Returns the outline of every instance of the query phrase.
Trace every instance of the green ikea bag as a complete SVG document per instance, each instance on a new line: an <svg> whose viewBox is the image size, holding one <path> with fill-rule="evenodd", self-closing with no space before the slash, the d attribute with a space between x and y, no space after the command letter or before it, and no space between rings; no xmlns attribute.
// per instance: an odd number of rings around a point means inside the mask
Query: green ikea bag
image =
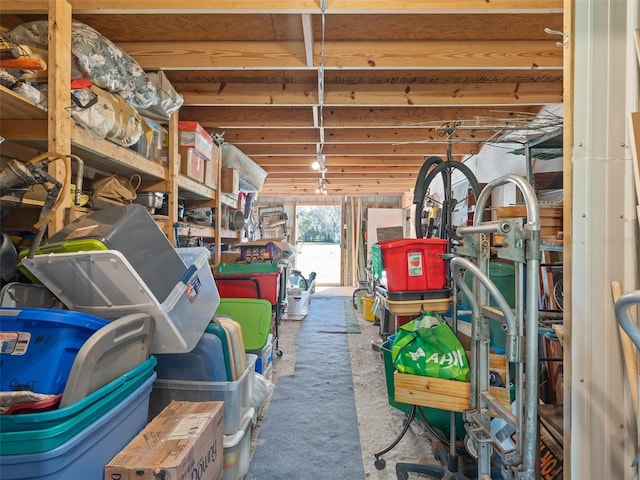
<svg viewBox="0 0 640 480"><path fill-rule="evenodd" d="M392 360L397 370L402 373L412 374L468 382L470 378L470 371L468 359L461 343L447 323L435 312L425 312L422 316L400 327L397 332L391 351Z"/></svg>

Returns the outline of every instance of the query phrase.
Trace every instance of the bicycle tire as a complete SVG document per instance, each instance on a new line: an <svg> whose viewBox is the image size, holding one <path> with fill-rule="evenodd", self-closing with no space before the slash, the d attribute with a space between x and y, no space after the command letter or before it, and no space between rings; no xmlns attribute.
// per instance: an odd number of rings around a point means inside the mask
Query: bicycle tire
<svg viewBox="0 0 640 480"><path fill-rule="evenodd" d="M444 181L447 175L453 172L453 170L459 170L465 177L468 181L476 201L480 194L480 188L477 179L469 167L463 163L450 160L435 164L437 165L427 173L420 188L420 194L419 203L416 203L416 210L415 221L416 237L423 238L424 233L422 227L421 211L425 197L430 185L437 176L442 175ZM439 233L440 237L450 240L453 235L450 231L451 225L447 225L446 218L448 215L443 218ZM445 192L445 198L443 201L443 213L449 209L450 198L446 198L448 192Z"/></svg>
<svg viewBox="0 0 640 480"><path fill-rule="evenodd" d="M445 161L440 157L432 156L426 158L419 171L414 188L414 194L413 203L415 206L415 211L416 213L414 221L415 232L417 238L423 238L424 234L422 230L421 215L425 197L428 192L422 188L424 188L424 181L430 169L434 166L437 166Z"/></svg>

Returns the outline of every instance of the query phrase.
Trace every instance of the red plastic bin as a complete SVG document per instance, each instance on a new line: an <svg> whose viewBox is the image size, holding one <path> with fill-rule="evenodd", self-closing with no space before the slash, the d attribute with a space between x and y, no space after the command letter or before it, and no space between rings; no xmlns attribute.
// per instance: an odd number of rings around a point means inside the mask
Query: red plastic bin
<svg viewBox="0 0 640 480"><path fill-rule="evenodd" d="M274 272L264 273L236 274L226 274L214 273L214 278L221 298L248 298L268 300L272 305L276 305L278 301L279 285L279 278L280 270Z"/></svg>
<svg viewBox="0 0 640 480"><path fill-rule="evenodd" d="M447 239L426 238L428 239L396 239L383 241L378 243L381 252L383 268L386 272L388 290L397 292L408 291L441 290L446 287L446 269L445 262L439 255L446 253Z"/></svg>

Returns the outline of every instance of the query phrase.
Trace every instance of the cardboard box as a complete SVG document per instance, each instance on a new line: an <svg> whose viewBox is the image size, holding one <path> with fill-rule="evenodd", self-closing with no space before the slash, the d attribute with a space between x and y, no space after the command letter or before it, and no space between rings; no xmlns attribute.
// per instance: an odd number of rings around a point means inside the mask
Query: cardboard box
<svg viewBox="0 0 640 480"><path fill-rule="evenodd" d="M240 191L239 184L239 175L238 170L232 168L224 167L221 170L221 181L220 179L221 192L225 193L229 193L236 194Z"/></svg>
<svg viewBox="0 0 640 480"><path fill-rule="evenodd" d="M198 122L192 121L178 121L179 139L179 147L193 147L204 157L208 160L212 158L214 143L213 139Z"/></svg>
<svg viewBox="0 0 640 480"><path fill-rule="evenodd" d="M247 242L239 244L241 256L242 260L251 262L256 261L263 261L286 260L293 254L293 248L290 244L279 239L260 239L251 242Z"/></svg>
<svg viewBox="0 0 640 480"><path fill-rule="evenodd" d="M212 157L210 160L205 161L204 174L204 184L213 188L217 188L218 184L219 173L220 165L220 147L214 145Z"/></svg>
<svg viewBox="0 0 640 480"><path fill-rule="evenodd" d="M205 179L205 162L210 162L201 156L195 148L189 147L180 147L179 150L181 160L180 169L180 173L200 182L203 183Z"/></svg>
<svg viewBox="0 0 640 480"><path fill-rule="evenodd" d="M220 480L223 473L223 402L191 402L173 401L157 416L127 445L105 466L104 480L156 480L160 478L164 480Z"/></svg>

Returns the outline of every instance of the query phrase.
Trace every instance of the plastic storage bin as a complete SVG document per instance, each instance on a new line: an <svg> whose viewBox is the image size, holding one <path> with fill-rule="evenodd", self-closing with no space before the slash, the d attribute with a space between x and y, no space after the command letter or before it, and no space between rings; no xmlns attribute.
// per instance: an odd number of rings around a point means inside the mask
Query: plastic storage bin
<svg viewBox="0 0 640 480"><path fill-rule="evenodd" d="M490 262L489 267L489 276L491 280L502 294L510 307L515 309L515 267L513 263L494 262ZM502 329L502 323L494 319L489 319L490 333L490 344L491 346L504 351L506 340L506 331ZM466 285L472 288L473 276L465 272L464 279ZM463 293L462 300L462 308L471 308L468 298ZM471 315L463 315L459 316L460 320L471 322ZM490 306L496 307L495 300L490 296L489 301Z"/></svg>
<svg viewBox="0 0 640 480"><path fill-rule="evenodd" d="M389 291L406 291L441 290L445 288L446 282L446 273L445 262L439 255L446 254L447 240L429 238L425 239L397 239L378 242L382 259L382 268L378 265L375 270L384 270L386 274L386 286Z"/></svg>
<svg viewBox="0 0 640 480"><path fill-rule="evenodd" d="M170 295L174 286L185 274L186 268L175 249L144 207L137 203L124 206L116 206L92 211L70 223L52 236L38 249L37 254L62 253L98 250L115 250L120 251L156 298L162 301ZM26 252L21 252L21 256L25 256ZM43 283L43 279L35 275Z"/></svg>
<svg viewBox="0 0 640 480"><path fill-rule="evenodd" d="M0 415L0 437L9 432L19 432L52 429L67 421L72 420L84 410L95 404L100 403L100 411L107 411L107 402L111 402L114 406L123 400L153 375L156 365L156 360L153 356L123 375L87 396L81 400L70 405L59 409L36 413Z"/></svg>
<svg viewBox="0 0 640 480"><path fill-rule="evenodd" d="M257 357L255 367L255 372L265 375L268 371L273 360L273 335L270 333L267 342L263 348L258 350L247 350L247 353L255 354Z"/></svg>
<svg viewBox="0 0 640 480"><path fill-rule="evenodd" d="M228 381L225 362L225 353L220 339L217 335L205 332L200 340L191 352L178 354L160 354L156 356L158 361L157 372L159 379L172 379L179 378L183 380L202 381Z"/></svg>
<svg viewBox="0 0 640 480"><path fill-rule="evenodd" d="M186 274L174 286L167 298L162 303L153 294L142 279L121 252L113 250L60 254L38 255L31 259L23 259L24 265L46 285L68 308L112 320L130 313L147 313L155 319L155 332L150 353L181 353L191 351L202 336L219 303L219 296L208 261L210 253L205 247L177 248L178 255L186 260L182 265L190 264Z"/></svg>
<svg viewBox="0 0 640 480"><path fill-rule="evenodd" d="M92 425L96 419L117 407L121 403L127 401L127 396L137 389L142 383L155 376L153 372L145 378L138 376L97 401L78 411L73 415L52 423L51 427L32 430L24 430L0 433L0 456L43 453L54 449L69 441L75 436Z"/></svg>
<svg viewBox="0 0 640 480"><path fill-rule="evenodd" d="M61 445L51 450L39 453L15 455L7 455L0 457L0 477L4 480L49 480L72 479L102 479L104 474L104 466L132 439L143 429L147 422L147 415L149 403L149 397L155 377L155 373L128 396L122 400L113 408L106 411L85 429Z"/></svg>
<svg viewBox="0 0 640 480"><path fill-rule="evenodd" d="M237 264L239 265L225 264L221 263L217 268L214 275L219 289L221 298L255 298L268 300L273 305L277 305L279 290L279 277L280 271L277 264L267 263Z"/></svg>
<svg viewBox="0 0 640 480"><path fill-rule="evenodd" d="M222 480L239 480L243 479L248 470L249 464L250 443L251 431L253 424L254 410L252 406L244 415L241 421L238 431L231 435L224 435L223 440L223 473Z"/></svg>
<svg viewBox="0 0 640 480"><path fill-rule="evenodd" d="M78 352L86 341L98 330L108 324L106 320L82 313L63 310L39 309L22 309L0 308L0 386L3 391L27 390L44 394L59 394L63 393L70 370Z"/></svg>
<svg viewBox="0 0 640 480"><path fill-rule="evenodd" d="M64 306L44 285L13 282L5 285L0 292L0 306L4 307L19 308L42 308L62 310Z"/></svg>
<svg viewBox="0 0 640 480"><path fill-rule="evenodd" d="M260 299L236 298L221 298L219 305L216 311L216 315L225 315L231 318L241 325L244 344L246 351L260 350L265 346L271 329L272 311L272 307L269 301Z"/></svg>
<svg viewBox="0 0 640 480"><path fill-rule="evenodd" d="M207 401L224 401L224 435L230 435L236 433L240 427L240 423L244 415L252 405L254 373L255 369L256 355L246 354L248 366L241 378L234 382L203 382L174 379L159 379L154 382L153 389L151 394L149 414L150 418L154 418L173 400L198 402Z"/></svg>
<svg viewBox="0 0 640 480"><path fill-rule="evenodd" d="M287 315L307 315L311 297L309 291L301 291L299 295L289 295L287 298Z"/></svg>

